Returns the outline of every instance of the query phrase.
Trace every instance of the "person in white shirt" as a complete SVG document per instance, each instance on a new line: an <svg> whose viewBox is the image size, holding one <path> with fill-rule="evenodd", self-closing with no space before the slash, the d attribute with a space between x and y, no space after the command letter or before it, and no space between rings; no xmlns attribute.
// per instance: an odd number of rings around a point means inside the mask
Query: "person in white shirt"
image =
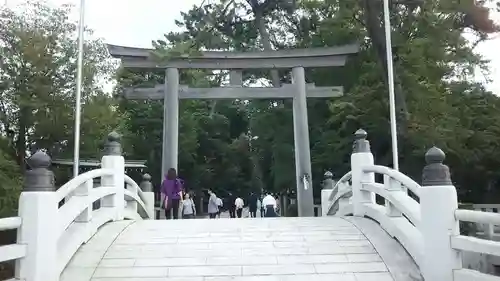
<svg viewBox="0 0 500 281"><path fill-rule="evenodd" d="M263 217L264 215L264 209L262 203L260 199L258 199L257 202L257 210L259 211L260 215L260 217Z"/></svg>
<svg viewBox="0 0 500 281"><path fill-rule="evenodd" d="M262 202L262 204L265 208L265 217L276 217L277 215L276 213L277 203L275 199L272 195L268 193L263 199Z"/></svg>
<svg viewBox="0 0 500 281"><path fill-rule="evenodd" d="M182 202L181 206L181 210L182 218L185 219L194 219L196 215L196 209L194 201L190 198L190 194L188 193L187 192L184 196L184 200L180 202Z"/></svg>
<svg viewBox="0 0 500 281"><path fill-rule="evenodd" d="M218 209L217 215L219 219L220 218L221 210L222 212L223 203L222 199L217 197L217 202L216 200Z"/></svg>
<svg viewBox="0 0 500 281"><path fill-rule="evenodd" d="M242 217L242 213L244 205L244 200L239 197L238 196L235 200L236 212L238 218L240 218Z"/></svg>

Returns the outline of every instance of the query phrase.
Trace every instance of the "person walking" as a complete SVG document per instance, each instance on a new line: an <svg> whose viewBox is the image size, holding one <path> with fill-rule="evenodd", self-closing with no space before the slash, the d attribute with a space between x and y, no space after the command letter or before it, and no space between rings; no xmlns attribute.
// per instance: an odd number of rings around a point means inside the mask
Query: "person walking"
<svg viewBox="0 0 500 281"><path fill-rule="evenodd" d="M265 206L263 202L263 198L265 197L261 197L261 200L259 200L261 204L260 205L260 216L263 217L264 217L265 213Z"/></svg>
<svg viewBox="0 0 500 281"><path fill-rule="evenodd" d="M244 200L239 197L237 197L235 201L236 213L237 217L240 218L242 217L242 213L244 205Z"/></svg>
<svg viewBox="0 0 500 281"><path fill-rule="evenodd" d="M161 205L165 212L166 219L171 219L172 216L174 220L179 218L179 205L183 188L182 182L177 176L176 170L174 168L170 168L165 176L161 186Z"/></svg>
<svg viewBox="0 0 500 281"><path fill-rule="evenodd" d="M236 218L236 209L235 200L236 200L235 196L231 193L228 194L227 202L226 206L227 206L229 213L230 218Z"/></svg>
<svg viewBox="0 0 500 281"><path fill-rule="evenodd" d="M257 198L257 209L258 211L259 209L260 217L263 217L264 213L264 210L262 206L263 206L260 198Z"/></svg>
<svg viewBox="0 0 500 281"><path fill-rule="evenodd" d="M249 198L248 205L249 209L250 217L254 218L256 217L258 201L258 198L256 194L252 192Z"/></svg>
<svg viewBox="0 0 500 281"><path fill-rule="evenodd" d="M209 190L208 191L209 197L208 204L208 208L209 218L211 219L215 219L217 215L218 211L217 201L217 197L215 193L213 191Z"/></svg>
<svg viewBox="0 0 500 281"><path fill-rule="evenodd" d="M195 204L191 197L189 193L186 193L182 202L181 210L182 218L185 219L194 219L196 215L196 209Z"/></svg>
<svg viewBox="0 0 500 281"><path fill-rule="evenodd" d="M277 217L276 210L277 204L275 199L272 195L268 193L263 199L262 201L262 205L265 206L265 217Z"/></svg>
<svg viewBox="0 0 500 281"><path fill-rule="evenodd" d="M223 202L221 198L217 197L217 206L218 208L217 217L220 218L221 213L223 206Z"/></svg>

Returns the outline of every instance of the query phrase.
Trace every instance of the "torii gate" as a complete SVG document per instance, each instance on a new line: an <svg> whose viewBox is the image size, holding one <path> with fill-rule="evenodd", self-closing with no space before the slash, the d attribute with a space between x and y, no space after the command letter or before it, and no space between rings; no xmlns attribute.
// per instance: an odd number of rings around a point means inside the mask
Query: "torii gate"
<svg viewBox="0 0 500 281"><path fill-rule="evenodd" d="M312 84L305 84L305 67L321 67L344 66L348 56L359 51L359 45L348 45L339 47L243 52L221 52L217 51L203 52L198 56L183 56L176 58L172 58L166 62L160 63L151 56L152 49L135 48L112 45L108 45L109 52L115 58L120 58L123 68L166 69L165 85L158 85L153 88L138 88L126 89L124 96L129 99L147 99L164 100L164 113L162 163L162 175L170 168L178 168L178 149L179 99L276 99L293 98L293 116L298 212L299 216L314 216L309 135L307 111L307 97L323 98L328 97L337 97L343 95L343 87L316 87ZM230 83L229 87L209 88L191 88L179 85L179 69L197 69L230 70ZM242 87L242 70L247 69L270 69L279 68L292 69L292 84L285 84L280 87Z"/></svg>

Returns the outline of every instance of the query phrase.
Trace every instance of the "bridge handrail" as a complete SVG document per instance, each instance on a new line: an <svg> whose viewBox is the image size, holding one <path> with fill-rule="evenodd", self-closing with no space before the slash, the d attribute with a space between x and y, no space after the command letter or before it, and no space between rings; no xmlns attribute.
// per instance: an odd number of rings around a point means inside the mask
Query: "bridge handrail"
<svg viewBox="0 0 500 281"><path fill-rule="evenodd" d="M370 166L366 166L362 167L362 171L366 173L370 173L370 172L379 174L386 175L398 181L405 187L409 189L417 196L419 196L420 192L420 185L417 183L415 181L399 171L392 169L388 167L377 165L368 165Z"/></svg>
<svg viewBox="0 0 500 281"><path fill-rule="evenodd" d="M91 170L77 176L69 181L58 189L55 193L57 200L60 201L71 194L78 187L86 182L95 178L106 176L113 176L113 170L109 169L99 168L97 169Z"/></svg>
<svg viewBox="0 0 500 281"><path fill-rule="evenodd" d="M455 211L455 216L457 220L462 221L477 223L483 224L487 224L500 225L500 214L473 210L472 210L459 209Z"/></svg>
<svg viewBox="0 0 500 281"><path fill-rule="evenodd" d="M330 202L332 203L330 207L331 208L339 199L347 197L352 197L352 188L349 188L342 191L336 193L332 201Z"/></svg>
<svg viewBox="0 0 500 281"><path fill-rule="evenodd" d="M334 186L331 194L330 195L328 200L333 203L335 197L337 192L338 192L339 185L352 179L352 171L350 171L345 174L338 180Z"/></svg>
<svg viewBox="0 0 500 281"><path fill-rule="evenodd" d="M352 193L349 196L349 192L353 188L348 184L352 177L352 173L353 172L349 171L340 178L335 184L332 189L324 189L328 197L324 198L322 190L322 201L326 201L322 203L322 211L323 215L327 215L335 212L336 208L339 207L339 200L345 198L349 198ZM344 189L340 191L340 187L347 187ZM330 174L329 180L332 180Z"/></svg>
<svg viewBox="0 0 500 281"><path fill-rule="evenodd" d="M147 199L141 187L131 178L127 175L125 173L124 178L125 184L130 187L131 187L131 190L127 189L124 191L125 199L129 198L132 199L138 203L141 207L147 217L151 219L154 218L154 212L148 209L147 206Z"/></svg>
<svg viewBox="0 0 500 281"><path fill-rule="evenodd" d="M59 220L59 231L58 235L62 235L67 228L82 214L82 212L89 208L89 205L103 198L116 194L116 190L114 188L104 187L99 187L91 189L89 196L72 196L65 204L60 207L58 212L60 217Z"/></svg>
<svg viewBox="0 0 500 281"><path fill-rule="evenodd" d="M422 171L422 186L400 172L387 167L375 165L369 142L366 139L367 133L359 129L355 134L356 138L351 156L352 186L352 199L342 201L343 207L334 210L336 215L351 215L359 217L369 217L377 221L388 234L397 239L411 256L420 269L423 279L427 281L466 281L471 280L500 281L500 278L474 270L464 268L461 252L471 252L500 257L500 241L495 241L473 237L464 236L460 234L460 221L470 222L490 226L500 226L500 213L496 213L459 209L457 191L451 180L449 168L443 164L445 155L443 151L435 147L430 148L425 155L426 165ZM375 181L375 173L384 175L383 184ZM376 195L382 197L385 202L380 204L376 201ZM340 196L331 195L324 197L337 200ZM476 207L492 208L491 204ZM418 199L408 195L410 190Z"/></svg>
<svg viewBox="0 0 500 281"><path fill-rule="evenodd" d="M451 235L450 240L451 248L458 251L472 252L482 254L500 257L500 242L496 241L461 235ZM473 223L485 224L500 225L500 214L473 210L468 210L458 209L454 211L456 221L474 222ZM500 280L500 278L496 277L476 271L467 269L454 270L454 277L459 280Z"/></svg>
<svg viewBox="0 0 500 281"><path fill-rule="evenodd" d="M143 192L139 185L131 178L127 175L125 173L124 177L125 181L124 180L125 184L126 184L132 187L137 190L137 192L140 198L142 199L144 195L143 196Z"/></svg>
<svg viewBox="0 0 500 281"><path fill-rule="evenodd" d="M21 226L22 220L20 217L9 217L5 218L0 218L0 231L11 230L17 229Z"/></svg>
<svg viewBox="0 0 500 281"><path fill-rule="evenodd" d="M101 226L109 221L125 218L126 219L138 219L143 218L136 213L138 213L137 204L141 207L146 218L152 218L153 214L148 209L143 200L139 197L138 192L141 189L137 183L123 172L123 182L116 182L113 176L120 170L101 168L84 173L74 178L62 187L65 187L62 193L55 193L57 200L66 197L66 202L58 209L59 223L59 228L56 234L59 239L59 252L57 272L60 274L81 245L85 243L97 230ZM117 196L116 200L113 204L111 210L118 207L120 201L127 201L126 207L125 205L121 215L117 219L115 212L105 210L106 207L101 207L101 209L93 210L93 203L110 197ZM108 182L97 188L92 187L94 178L111 176L112 182ZM83 235L71 229L72 225L77 230L92 233L92 235ZM126 183L130 190L124 189ZM82 223L88 225L82 227ZM100 218L93 218L97 215ZM90 228L88 231L84 228Z"/></svg>
<svg viewBox="0 0 500 281"><path fill-rule="evenodd" d="M0 260L11 259L18 259L16 266L16 280L36 281L59 280L59 276L78 249L90 239L98 230L101 226L110 221L118 221L126 219L132 219L153 218L154 210L154 195L149 175L145 174L141 183L142 189L138 184L125 174L125 161L121 153L121 147L116 134L110 134L106 146L106 152L102 159L100 168L79 175L62 186L59 190L55 189L53 172L49 169L51 161L50 157L43 151L37 151L29 160L31 170L26 171L23 189L19 201L19 217L4 219L0 219L0 230L18 228L17 234L18 238L17 244L0 247ZM100 186L94 187L96 177L100 182ZM129 189L125 191L125 183ZM64 199L63 205L59 204Z"/></svg>
<svg viewBox="0 0 500 281"><path fill-rule="evenodd" d="M420 264L423 258L421 249L423 242L419 229L421 222L421 213L419 203L409 196L405 187L418 194L421 186L400 172L387 167L375 165L365 165L360 167L361 175L359 186L361 192L369 192L361 198L353 200L360 205L358 212L363 214L379 222L381 227L390 235L398 240L412 257L417 264ZM383 184L375 182L374 174L383 174ZM386 203L383 205L378 205L375 199L375 194L383 198ZM407 185L412 186L409 189Z"/></svg>
<svg viewBox="0 0 500 281"><path fill-rule="evenodd" d="M26 245L16 243L12 244L4 245L0 246L0 262L3 262L13 260L17 260L25 257L27 251ZM19 217L10 217L6 218L0 218L0 231L15 230L21 227L22 219Z"/></svg>
<svg viewBox="0 0 500 281"><path fill-rule="evenodd" d="M387 200L386 204L390 203L390 207L395 207L396 211L401 212L409 221L413 225L418 228L420 224L421 219L420 208L419 203L409 196L403 191L391 191L385 188L383 184L377 183L364 183L362 189L372 192L378 195Z"/></svg>

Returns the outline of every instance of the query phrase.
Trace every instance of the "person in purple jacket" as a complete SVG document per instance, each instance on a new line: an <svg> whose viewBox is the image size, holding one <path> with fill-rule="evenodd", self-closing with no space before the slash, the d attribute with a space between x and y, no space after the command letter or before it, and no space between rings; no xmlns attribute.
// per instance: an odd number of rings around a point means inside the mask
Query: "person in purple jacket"
<svg viewBox="0 0 500 281"><path fill-rule="evenodd" d="M161 188L161 195L163 202L162 206L164 207L166 219L170 219L172 214L174 219L178 219L179 211L179 207L183 186L182 182L177 176L176 170L174 168L170 168L165 176L165 178L162 183Z"/></svg>

